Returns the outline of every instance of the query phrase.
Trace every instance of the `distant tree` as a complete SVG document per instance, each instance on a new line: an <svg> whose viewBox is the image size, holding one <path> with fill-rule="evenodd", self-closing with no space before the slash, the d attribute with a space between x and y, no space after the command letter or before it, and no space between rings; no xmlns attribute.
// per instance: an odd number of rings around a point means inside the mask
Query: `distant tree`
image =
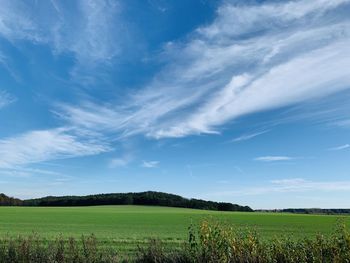
<svg viewBox="0 0 350 263"><path fill-rule="evenodd" d="M188 199L177 195L159 192L147 191L148 192L132 193L121 193L103 194L83 196L65 196L59 197L49 196L44 198L24 200L23 204L27 206L80 206L103 205L144 205L177 207L212 210L223 211L253 211L250 207L237 205L238 204L225 203L221 203L196 199Z"/></svg>
<svg viewBox="0 0 350 263"><path fill-rule="evenodd" d="M9 197L6 195L2 193L0 193L0 206L18 206L23 204L23 201L19 199L15 198Z"/></svg>

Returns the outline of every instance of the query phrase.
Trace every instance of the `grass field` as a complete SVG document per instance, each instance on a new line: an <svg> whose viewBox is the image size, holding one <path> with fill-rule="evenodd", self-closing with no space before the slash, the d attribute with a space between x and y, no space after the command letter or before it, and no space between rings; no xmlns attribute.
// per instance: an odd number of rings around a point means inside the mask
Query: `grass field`
<svg viewBox="0 0 350 263"><path fill-rule="evenodd" d="M98 240L106 244L114 244L123 249L129 250L137 245L146 241L151 237L158 238L170 244L179 243L187 238L188 228L191 222L195 224L205 219L211 219L242 227L254 227L262 237L270 238L282 235L292 235L296 238L309 237L318 233L328 234L334 229L338 216L318 215L308 215L265 213L225 212L208 211L176 208L135 206L99 206L97 207L0 207L0 236L8 235L12 236L23 235L28 235L34 232L46 239L52 239L60 235L78 237L94 233ZM346 223L350 226L350 217L345 217Z"/></svg>

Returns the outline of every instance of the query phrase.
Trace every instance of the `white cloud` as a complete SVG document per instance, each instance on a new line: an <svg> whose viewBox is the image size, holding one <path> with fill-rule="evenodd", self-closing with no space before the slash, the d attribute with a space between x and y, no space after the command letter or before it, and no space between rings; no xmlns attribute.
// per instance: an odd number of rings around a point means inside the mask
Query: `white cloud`
<svg viewBox="0 0 350 263"><path fill-rule="evenodd" d="M10 74L14 79L18 81L19 79L18 74L17 76L16 70L14 70L10 63L11 59L3 53L2 54L2 50L0 50L0 66L1 66L10 73ZM1 98L1 93L0 96Z"/></svg>
<svg viewBox="0 0 350 263"><path fill-rule="evenodd" d="M127 166L129 162L128 160L121 158L115 158L111 160L109 166L110 168L121 167Z"/></svg>
<svg viewBox="0 0 350 263"><path fill-rule="evenodd" d="M190 116L186 121L180 122L173 128L163 130L163 135L179 134L184 135L190 134L197 130L211 130L216 126L224 123L233 118L259 111L271 109L323 96L350 87L350 76L346 68L350 67L350 40L345 42L337 43L326 48L312 52L308 54L272 68L266 73L255 79L251 76L245 74L233 77L230 83L197 111Z"/></svg>
<svg viewBox="0 0 350 263"><path fill-rule="evenodd" d="M263 157L258 157L253 160L267 162L284 161L287 161L295 159L295 158L287 156L261 156Z"/></svg>
<svg viewBox="0 0 350 263"><path fill-rule="evenodd" d="M246 134L244 134L232 140L232 142L239 142L249 140L254 138L258 136L266 133L270 131L266 130L264 131L257 132Z"/></svg>
<svg viewBox="0 0 350 263"><path fill-rule="evenodd" d="M106 63L119 54L121 47L122 39L128 38L125 33L121 39L123 28L120 22L120 11L121 7L118 1L113 1L103 0L98 2L90 0L82 0L66 3L60 1L52 0L50 1L37 2L27 1L1 1L0 18L0 35L14 43L18 41L29 41L35 44L46 44L50 45L54 53L58 54L60 53L73 54L77 63L71 72L73 77L77 77L82 81L88 81L92 77L85 73L94 69L100 64ZM69 3L69 8L63 5Z"/></svg>
<svg viewBox="0 0 350 263"><path fill-rule="evenodd" d="M81 16L76 23L77 27L73 30L69 30L70 26L69 21L65 21L55 33L57 39L55 43L56 48L60 51L64 51L66 50L74 52L81 63L92 62L99 62L111 59L121 51L118 45L120 43L116 37L120 25L113 23L115 18L119 13L120 4L116 1L100 1L84 0L82 1L78 1L78 7ZM64 7L62 7L59 12L64 12ZM70 36L64 36L68 32Z"/></svg>
<svg viewBox="0 0 350 263"><path fill-rule="evenodd" d="M159 163L159 161L143 161L142 163L142 167L147 168L154 168L158 167Z"/></svg>
<svg viewBox="0 0 350 263"><path fill-rule="evenodd" d="M336 151L342 150L350 148L350 144L345 144L343 145L342 145L335 147L329 149L329 150Z"/></svg>
<svg viewBox="0 0 350 263"><path fill-rule="evenodd" d="M0 140L0 168L11 168L19 165L23 165L57 159L72 158L72 157L93 155L110 150L109 146L93 140L86 139L82 139L72 134L68 130L62 129L53 129L51 130L40 130L28 132L20 135Z"/></svg>
<svg viewBox="0 0 350 263"><path fill-rule="evenodd" d="M341 127L350 127L350 119L345 119L343 120L342 120L335 122L335 125Z"/></svg>
<svg viewBox="0 0 350 263"><path fill-rule="evenodd" d="M61 173L53 171L40 169L17 166L14 166L10 168L1 168L0 166L0 175L3 175L13 177L29 177L41 175L44 176L49 176L53 178L58 176L60 180L69 180L70 177Z"/></svg>
<svg viewBox="0 0 350 263"><path fill-rule="evenodd" d="M211 195L216 196L237 196L262 195L274 193L301 192L318 192L320 191L325 192L329 192L350 191L350 181L316 181L306 180L302 178L290 178L288 179L284 179L274 180L262 186L250 187L235 191L226 191L218 192Z"/></svg>
<svg viewBox="0 0 350 263"><path fill-rule="evenodd" d="M13 177L26 178L31 177L32 175L31 173L24 171L20 171L15 169L7 170L0 169L0 175L3 176Z"/></svg>
<svg viewBox="0 0 350 263"><path fill-rule="evenodd" d="M119 158L114 158L110 160L109 165L110 168L123 167L127 166L132 160L132 159L131 155L126 155Z"/></svg>
<svg viewBox="0 0 350 263"><path fill-rule="evenodd" d="M292 192L315 191L346 191L350 190L350 181L311 181L300 178L291 178L293 179L274 180L270 182L274 185L270 190L278 192Z"/></svg>
<svg viewBox="0 0 350 263"><path fill-rule="evenodd" d="M67 120L72 124L78 127L81 127L89 129L95 129L107 131L123 129L128 121L128 117L114 110L108 105L106 106L102 106L91 103L85 103L80 107L76 107L64 104L59 105L59 110L55 112L58 116Z"/></svg>
<svg viewBox="0 0 350 263"><path fill-rule="evenodd" d="M94 129L105 129L123 136L142 134L153 138L174 137L181 137L193 134L210 133L218 133L218 127L239 117L256 112L269 110L317 99L350 88L350 19L344 12L338 12L338 8L350 10L349 0L315 0L307 2L299 0L267 3L252 5L237 5L226 2L219 8L215 21L207 26L199 28L182 42L168 43L163 52L164 59L169 64L157 74L152 82L142 90L131 96L124 103L100 104L86 103L80 106L65 106L60 114L74 125L88 127Z"/></svg>
<svg viewBox="0 0 350 263"><path fill-rule="evenodd" d="M1 15L3 23L1 23L0 31L3 35L12 40L20 39L21 40L25 39L40 43L46 43L51 44L56 52L73 52L81 62L85 62L107 60L119 53L118 42L114 41L112 31L116 32L118 25L112 25L113 17L118 14L120 6L117 1L101 1L97 2L89 0L80 0L76 2L72 6L73 11L64 8L59 1L51 0L52 7L49 3L44 4L46 8L41 9L47 14L39 14L35 13L39 10L39 2L33 5L27 1L8 2L3 6Z"/></svg>
<svg viewBox="0 0 350 263"><path fill-rule="evenodd" d="M220 39L230 37L243 35L247 33L256 32L263 30L279 29L285 25L290 25L299 20L303 20L309 16L318 15L319 19L327 11L350 2L347 0L313 0L308 2L300 1L288 1L273 3L267 3L260 5L238 5L227 3L221 6L218 11L218 16L215 22L211 25L199 29L200 32L209 38L218 38ZM276 21L280 22L277 25Z"/></svg>
<svg viewBox="0 0 350 263"><path fill-rule="evenodd" d="M0 109L10 104L15 101L14 97L7 93L7 92L0 90Z"/></svg>

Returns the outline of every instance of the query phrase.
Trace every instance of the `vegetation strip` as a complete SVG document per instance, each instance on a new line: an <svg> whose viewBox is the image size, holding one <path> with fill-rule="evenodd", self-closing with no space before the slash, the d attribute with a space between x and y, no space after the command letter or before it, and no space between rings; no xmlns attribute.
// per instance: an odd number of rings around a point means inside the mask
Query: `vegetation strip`
<svg viewBox="0 0 350 263"><path fill-rule="evenodd" d="M167 248L161 241L154 239L149 241L146 246L139 246L133 255L123 253L114 248L101 246L95 236L82 237L79 241L73 238L66 239L59 237L54 241L42 242L41 238L37 236L10 238L3 238L0 242L0 263L15 263L19 262L34 263L98 263L139 262L158 263L162 262L183 263L199 263L206 262L210 263L245 262L275 263L310 262L350 262L350 234L343 223L339 223L336 231L331 236L323 236L295 241L288 238L282 238L265 241L254 231L234 228L220 223L203 221L198 228L191 226L188 231L188 240L176 249Z"/></svg>
<svg viewBox="0 0 350 263"><path fill-rule="evenodd" d="M4 194L0 194L0 205L29 206L83 206L106 205L143 205L160 206L177 207L208 210L227 211L245 211L249 212L253 211L250 207L229 203L208 201L197 199L188 199L177 195L159 192L149 191L148 192L132 193L124 193L102 194L83 196L66 196L56 197L50 196L41 198L24 200L9 197Z"/></svg>

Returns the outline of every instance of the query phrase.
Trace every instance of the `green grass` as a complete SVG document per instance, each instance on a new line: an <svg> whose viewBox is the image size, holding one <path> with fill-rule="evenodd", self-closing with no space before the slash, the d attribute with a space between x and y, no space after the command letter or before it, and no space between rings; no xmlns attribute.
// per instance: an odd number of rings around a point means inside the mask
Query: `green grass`
<svg viewBox="0 0 350 263"><path fill-rule="evenodd" d="M34 232L46 239L53 239L60 235L67 237L94 234L98 240L107 244L116 244L122 248L129 249L137 244L141 244L153 236L171 244L179 243L187 238L187 229L191 222L196 224L205 219L211 219L242 227L253 227L265 238L271 238L275 236L286 235L298 238L314 236L318 233L327 234L333 231L336 221L339 216L260 213L230 212L223 212L161 207L131 206L100 206L96 207L0 207L0 236L8 235L12 236L23 235L28 235ZM345 217L346 223L350 226L350 217Z"/></svg>

